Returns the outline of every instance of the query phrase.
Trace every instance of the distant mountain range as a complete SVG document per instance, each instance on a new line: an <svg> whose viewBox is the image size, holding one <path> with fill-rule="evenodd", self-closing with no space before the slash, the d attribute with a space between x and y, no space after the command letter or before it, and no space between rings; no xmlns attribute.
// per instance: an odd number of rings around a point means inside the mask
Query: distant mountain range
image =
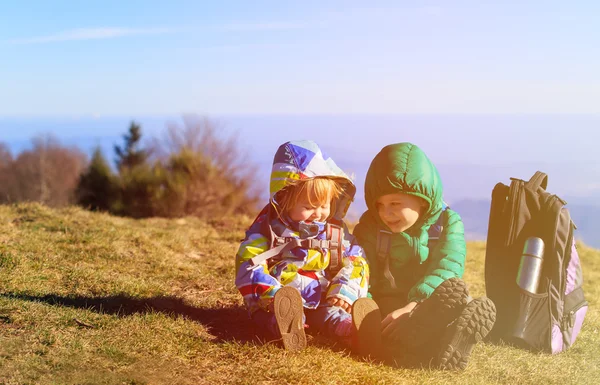
<svg viewBox="0 0 600 385"><path fill-rule="evenodd" d="M576 236L590 246L600 249L600 182L600 167L593 167L589 164L578 166L578 164L566 162L560 163L518 163L499 165L461 164L442 164L436 165L444 183L444 200L462 216L468 240L483 240L487 238L491 193L496 183L510 184L510 177L528 179L538 170L545 172L549 177L548 191L555 193L568 202L567 206L577 227ZM341 153L336 155L342 168L352 171L356 176L357 196L349 211L349 220L356 220L367 207L363 199L363 183L369 164L358 159L347 159Z"/></svg>
<svg viewBox="0 0 600 385"><path fill-rule="evenodd" d="M582 241L589 246L600 249L600 207L599 200L592 204L585 204L586 199L567 198L567 207L569 210L573 221L577 227L575 234L576 238ZM488 225L489 221L490 199L463 199L450 203L450 207L460 214L464 224L466 237L467 240L485 240L487 236ZM360 205L356 202L351 207L349 215L349 219L353 221L357 220L360 215L364 210L364 205Z"/></svg>
<svg viewBox="0 0 600 385"><path fill-rule="evenodd" d="M510 184L510 177L528 179L537 169L549 173L549 183L548 190L557 194L566 201L573 220L577 227L576 237L591 247L600 248L600 191L592 181L600 179L600 167L597 175L590 175L589 170L584 171L571 165L542 165L538 167L534 165L515 164L502 166L472 165L440 165L438 168L444 182L444 198L454 210L460 214L463 219L467 240L483 240L487 238L491 193L496 183L500 182ZM358 189L356 199L350 208L349 215L349 220L357 220L361 213L367 208L362 197L364 176L369 165L354 168L357 177L356 182Z"/></svg>

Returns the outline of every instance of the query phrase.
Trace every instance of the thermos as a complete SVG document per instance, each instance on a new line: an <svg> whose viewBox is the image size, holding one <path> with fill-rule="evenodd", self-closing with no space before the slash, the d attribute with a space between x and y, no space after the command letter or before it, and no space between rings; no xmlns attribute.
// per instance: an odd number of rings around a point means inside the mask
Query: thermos
<svg viewBox="0 0 600 385"><path fill-rule="evenodd" d="M521 258L518 272L516 282L522 289L535 294L537 292L541 275L544 250L544 244L543 240L537 237L530 237L525 242L524 249Z"/></svg>
<svg viewBox="0 0 600 385"><path fill-rule="evenodd" d="M544 250L544 244L543 240L537 237L531 237L526 240L520 262L516 282L520 288L533 294L537 294L541 276ZM521 305L518 318L514 326L513 336L520 340L524 340L529 322L528 321L531 314L532 297L521 297Z"/></svg>

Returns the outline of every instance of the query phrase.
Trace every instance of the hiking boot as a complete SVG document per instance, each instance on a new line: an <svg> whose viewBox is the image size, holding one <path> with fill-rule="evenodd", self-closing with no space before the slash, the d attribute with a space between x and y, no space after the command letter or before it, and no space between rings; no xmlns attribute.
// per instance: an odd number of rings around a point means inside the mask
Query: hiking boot
<svg viewBox="0 0 600 385"><path fill-rule="evenodd" d="M302 298L298 290L292 287L283 287L277 291L274 297L274 311L277 324L282 340L285 349L289 351L299 351L305 348L307 344L306 336L304 331L303 308L303 303Z"/></svg>
<svg viewBox="0 0 600 385"><path fill-rule="evenodd" d="M351 314L354 328L353 345L353 351L362 357L369 357L373 359L377 359L383 357L383 349L381 335L381 313L375 301L369 298L359 298L352 306Z"/></svg>
<svg viewBox="0 0 600 385"><path fill-rule="evenodd" d="M448 370L462 370L466 368L470 354L475 344L485 338L492 328L496 319L496 309L494 303L488 298L482 297L470 301L454 322L447 329L442 338L440 348L440 352L437 358L436 365L438 368Z"/></svg>
<svg viewBox="0 0 600 385"><path fill-rule="evenodd" d="M461 279L453 277L441 283L434 291L429 298L418 304L409 314L406 318L403 327L406 332L400 336L399 341L403 347L412 350L417 349L430 342L439 340L448 325L454 321L465 307L470 299L466 284Z"/></svg>

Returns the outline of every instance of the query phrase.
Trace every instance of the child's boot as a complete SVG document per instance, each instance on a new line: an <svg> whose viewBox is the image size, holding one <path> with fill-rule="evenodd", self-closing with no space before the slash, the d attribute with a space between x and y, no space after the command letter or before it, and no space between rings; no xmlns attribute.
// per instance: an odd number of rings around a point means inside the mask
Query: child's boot
<svg viewBox="0 0 600 385"><path fill-rule="evenodd" d="M359 298L352 306L352 318L354 330L353 343L353 350L359 355L363 357L369 357L372 359L379 359L383 358L383 349L381 335L381 313L375 301L369 298Z"/></svg>
<svg viewBox="0 0 600 385"><path fill-rule="evenodd" d="M442 338L440 348L440 352L437 358L436 366L442 369L450 370L465 369L467 365L470 354L475 344L485 338L492 328L496 319L496 311L494 303L488 298L483 297L471 300L457 318L447 329Z"/></svg>
<svg viewBox="0 0 600 385"><path fill-rule="evenodd" d="M297 289L290 287L283 287L277 291L274 297L274 312L278 328L281 335L283 344L285 349L291 351L299 351L305 348L307 344L306 336L304 331L303 308L303 303L301 295Z"/></svg>
<svg viewBox="0 0 600 385"><path fill-rule="evenodd" d="M450 278L439 285L434 291L429 298L420 303L411 311L404 327L407 332L402 335L400 340L401 344L410 350L418 349L432 341L438 341L448 325L457 318L470 300L466 284L460 278Z"/></svg>

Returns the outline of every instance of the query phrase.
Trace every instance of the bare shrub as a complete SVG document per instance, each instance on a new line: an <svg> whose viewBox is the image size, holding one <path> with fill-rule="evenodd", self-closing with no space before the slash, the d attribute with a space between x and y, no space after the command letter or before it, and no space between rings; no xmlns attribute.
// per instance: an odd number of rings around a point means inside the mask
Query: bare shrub
<svg viewBox="0 0 600 385"><path fill-rule="evenodd" d="M14 185L12 168L13 158L11 153L8 147L5 143L0 143L0 203L7 203L12 201L11 196L14 195L13 188L14 190Z"/></svg>
<svg viewBox="0 0 600 385"><path fill-rule="evenodd" d="M77 183L80 174L87 162L85 154L78 149L62 146L52 135L43 135L33 139L33 149L21 152L11 163L5 173L6 177L9 181L6 194L9 202L26 201L37 201L53 207L65 206L74 202L73 192Z"/></svg>
<svg viewBox="0 0 600 385"><path fill-rule="evenodd" d="M154 151L162 168L163 183L159 192L160 197L157 212L164 216L175 216L190 215L207 218L219 217L237 213L249 213L257 209L258 195L254 181L254 165L249 160L247 154L239 143L235 134L224 138L224 131L221 126L207 118L195 116L184 116L183 126L172 123L168 125L161 141L155 140Z"/></svg>

